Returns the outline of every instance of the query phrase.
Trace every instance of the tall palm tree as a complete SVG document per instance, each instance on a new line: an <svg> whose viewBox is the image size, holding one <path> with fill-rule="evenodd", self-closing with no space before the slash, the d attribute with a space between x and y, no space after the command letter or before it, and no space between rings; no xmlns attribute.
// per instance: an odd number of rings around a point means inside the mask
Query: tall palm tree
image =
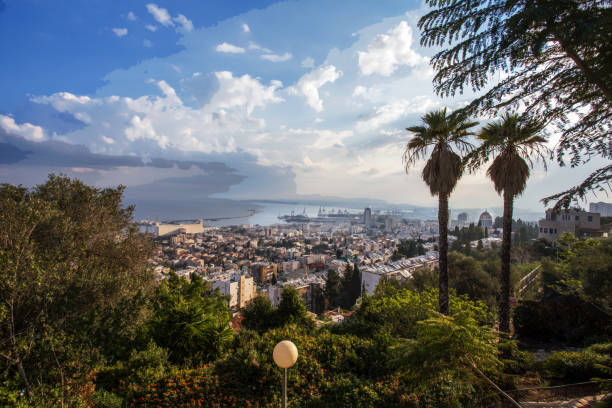
<svg viewBox="0 0 612 408"><path fill-rule="evenodd" d="M501 292L499 302L500 324L500 331L510 332L510 263L513 208L514 198L520 195L524 190L532 168L535 162L541 160L546 170L546 156L548 152L546 145L547 140L544 133L545 122L532 118L521 118L516 114L505 113L499 120L485 126L478 135L483 144L468 155L465 159L468 169L473 172L490 159L494 158L486 173L494 183L494 187L498 194L503 194L504 205L502 222L503 230L503 236L501 256Z"/></svg>
<svg viewBox="0 0 612 408"><path fill-rule="evenodd" d="M448 246L448 200L462 173L462 158L453 150L453 146L460 152L468 152L472 146L467 140L467 136L472 135L469 129L478 123L468 121L465 116L447 115L446 108L430 112L421 118L424 125L410 127L405 130L413 133L413 137L407 144L404 155L405 168L407 172L418 161L426 158L428 152L432 147L432 151L422 172L422 178L429 187L432 195L438 195L439 204L438 209L439 233L439 312L449 315L448 268L447 260Z"/></svg>

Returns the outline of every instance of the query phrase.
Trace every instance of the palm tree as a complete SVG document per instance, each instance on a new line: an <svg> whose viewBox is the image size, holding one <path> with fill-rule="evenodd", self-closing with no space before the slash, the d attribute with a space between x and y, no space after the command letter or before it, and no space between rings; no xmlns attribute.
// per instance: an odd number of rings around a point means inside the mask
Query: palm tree
<svg viewBox="0 0 612 408"><path fill-rule="evenodd" d="M499 194L503 194L504 205L502 221L503 231L503 236L501 256L501 291L499 303L500 323L500 331L509 332L510 328L510 264L513 205L514 198L523 192L535 161L542 160L546 170L547 140L544 133L545 125L543 121L531 118L522 119L516 114L505 113L498 121L489 124L482 129L477 137L484 143L465 158L468 169L473 172L492 157L495 157L487 170L487 174L494 184L494 188Z"/></svg>
<svg viewBox="0 0 612 408"><path fill-rule="evenodd" d="M477 124L476 122L469 122L466 117L454 115L447 115L446 108L430 112L421 118L425 126L415 126L405 129L414 134L413 138L407 144L404 155L406 172L420 160L425 158L431 146L432 151L422 172L422 178L429 187L432 195L438 195L439 203L438 210L439 232L439 312L449 315L448 273L447 259L448 247L448 200L462 173L462 158L453 151L453 146L461 152L468 152L472 146L466 139L472 133L468 130Z"/></svg>

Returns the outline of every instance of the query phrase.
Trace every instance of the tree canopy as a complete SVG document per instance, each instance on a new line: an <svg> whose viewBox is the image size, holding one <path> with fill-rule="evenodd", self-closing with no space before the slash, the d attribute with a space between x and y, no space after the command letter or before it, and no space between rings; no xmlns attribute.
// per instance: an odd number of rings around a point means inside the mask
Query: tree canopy
<svg viewBox="0 0 612 408"><path fill-rule="evenodd" d="M612 130L612 32L609 28L612 21L612 12L610 0L426 0L433 9L419 20L419 27L422 31L421 45L445 47L432 58L432 65L436 71L433 87L440 96L453 96L470 88L483 93L461 110L461 114L496 114L509 108L523 110L525 115L543 117L560 131L561 137L556 150L556 157L560 164L566 164L568 153L570 166L577 166L595 155L610 159L612 155L609 142ZM609 182L612 177L612 165L608 165L593 173L581 184L561 193L545 198L545 203L555 199L558 205L568 206L575 198L583 198L589 191L610 189Z"/></svg>

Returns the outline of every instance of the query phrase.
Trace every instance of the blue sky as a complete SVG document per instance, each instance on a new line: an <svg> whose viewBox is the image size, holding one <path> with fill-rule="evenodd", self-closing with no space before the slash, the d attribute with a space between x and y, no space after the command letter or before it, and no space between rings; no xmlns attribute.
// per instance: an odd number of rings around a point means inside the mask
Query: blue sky
<svg viewBox="0 0 612 408"><path fill-rule="evenodd" d="M420 1L378 0L206 1L137 1L69 0L54 2L43 0L0 0L0 51L4 62L0 67L0 144L6 148L0 156L0 181L30 184L43 181L49 171L64 172L100 186L122 183L139 191L158 188L160 182L192 185L219 198L290 198L306 195L379 198L391 202L433 206L436 202L419 178L422 164L406 176L400 159L409 136L403 128L417 123L428 110L448 106L451 110L465 104L473 94L442 100L432 92L429 58L436 50L420 48L417 20L426 10ZM574 171L552 165L548 173L536 169L518 206L540 210L539 198L571 186L597 166L597 162ZM502 202L483 173L464 177L450 202L453 207L497 207ZM224 171L214 171L214 189L210 189L212 169L207 163L221 163ZM77 161L73 151L85 152Z"/></svg>

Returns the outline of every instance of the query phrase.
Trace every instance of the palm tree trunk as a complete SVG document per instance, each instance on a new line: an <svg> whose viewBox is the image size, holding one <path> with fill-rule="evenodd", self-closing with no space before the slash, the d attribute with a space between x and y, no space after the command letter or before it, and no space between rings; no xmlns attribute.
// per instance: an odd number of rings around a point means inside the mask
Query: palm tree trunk
<svg viewBox="0 0 612 408"><path fill-rule="evenodd" d="M510 266L511 244L513 201L514 197L509 193L504 190L503 234L502 248L501 255L501 291L499 304L500 322L499 330L508 334L510 330Z"/></svg>
<svg viewBox="0 0 612 408"><path fill-rule="evenodd" d="M439 194L439 206L438 210L439 232L439 305L439 312L446 315L449 315L449 300L448 277L448 266L447 262L448 242L447 236L448 234L448 195L444 194Z"/></svg>

